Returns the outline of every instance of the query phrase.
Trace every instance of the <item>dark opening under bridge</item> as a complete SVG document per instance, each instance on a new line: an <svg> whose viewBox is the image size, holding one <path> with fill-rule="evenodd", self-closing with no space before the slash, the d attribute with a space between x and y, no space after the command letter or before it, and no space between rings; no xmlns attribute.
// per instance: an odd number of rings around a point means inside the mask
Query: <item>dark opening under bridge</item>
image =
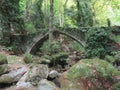
<svg viewBox="0 0 120 90"><path fill-rule="evenodd" d="M53 32L53 34L58 34L56 35L61 34L71 38L77 42L84 47L85 46L85 42L84 38L85 38L84 32L83 32L80 30L74 28L70 29L72 28L69 28L61 30L55 29ZM38 49L43 43L43 42L47 40L49 36L49 33L47 32L44 34L42 34L40 33L34 37L31 43L31 45L30 43L27 47L27 51L25 52L30 53L35 53ZM86 27L85 30L87 29Z"/></svg>

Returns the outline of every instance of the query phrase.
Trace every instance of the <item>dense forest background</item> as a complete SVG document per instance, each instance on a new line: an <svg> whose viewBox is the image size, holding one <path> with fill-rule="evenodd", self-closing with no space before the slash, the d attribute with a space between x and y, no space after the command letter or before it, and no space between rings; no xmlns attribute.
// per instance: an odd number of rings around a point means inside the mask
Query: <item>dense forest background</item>
<svg viewBox="0 0 120 90"><path fill-rule="evenodd" d="M119 15L120 11L119 10L120 7L119 2L120 4L119 0L109 0L111 1L103 0L89 0L85 1L81 0L54 0L54 26L61 27L80 27L99 26L107 26L107 22L108 18L111 22L111 24L112 26L117 25L115 26L120 25L120 19ZM16 1L12 0L10 1L2 0L1 3L2 6L0 11L1 15L1 21L2 29L7 29L7 28L15 30L13 31L16 32L22 32L22 29L24 32L24 30L28 32L36 32L37 30L37 28L46 28L48 27L50 11L50 1L48 0L29 0L31 1L23 0L18 0ZM8 23L7 22L11 25L4 25L4 23Z"/></svg>
<svg viewBox="0 0 120 90"><path fill-rule="evenodd" d="M0 89L5 88L1 90L49 90L50 88L54 88L50 90L120 90L120 0L0 0ZM24 78L22 82L21 83L21 78ZM45 83L46 87L42 84ZM8 89L6 87L11 87Z"/></svg>

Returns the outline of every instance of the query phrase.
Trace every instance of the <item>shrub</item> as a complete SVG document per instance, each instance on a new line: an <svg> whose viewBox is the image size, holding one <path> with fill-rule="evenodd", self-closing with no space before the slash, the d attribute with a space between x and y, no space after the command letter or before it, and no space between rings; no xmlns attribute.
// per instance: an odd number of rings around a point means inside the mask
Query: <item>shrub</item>
<svg viewBox="0 0 120 90"><path fill-rule="evenodd" d="M0 64L7 64L8 63L7 58L4 54L0 54Z"/></svg>
<svg viewBox="0 0 120 90"><path fill-rule="evenodd" d="M115 63L118 67L120 64L120 51L118 51L115 56Z"/></svg>
<svg viewBox="0 0 120 90"><path fill-rule="evenodd" d="M94 29L89 30L86 35L86 45L87 43L85 50L86 48L86 56L89 57L96 57L103 58L107 55L111 55L114 50L108 45L109 42L113 42L109 36L110 36L110 32L107 32L110 30L106 30L97 28L92 28Z"/></svg>
<svg viewBox="0 0 120 90"><path fill-rule="evenodd" d="M27 22L25 25L25 30L29 33L35 33L36 31L34 24L31 22Z"/></svg>
<svg viewBox="0 0 120 90"><path fill-rule="evenodd" d="M66 65L66 59L68 56L68 54L62 50L62 48L59 42L58 41L54 41L49 43L49 41L48 41L47 42L46 41L40 49L40 50L43 54L43 56L41 58L41 63L45 63L50 65L51 66L57 66L58 64L64 66L65 63Z"/></svg>
<svg viewBox="0 0 120 90"><path fill-rule="evenodd" d="M32 63L34 61L33 57L34 56L28 53L25 53L24 58L24 62L27 63Z"/></svg>
<svg viewBox="0 0 120 90"><path fill-rule="evenodd" d="M40 49L40 51L44 53L44 54L51 55L57 53L59 53L62 49L59 42L55 41L51 42L47 41L47 43L46 41Z"/></svg>
<svg viewBox="0 0 120 90"><path fill-rule="evenodd" d="M72 41L74 42L70 44L69 47L70 48L77 51L84 51L84 49L80 44L75 41Z"/></svg>
<svg viewBox="0 0 120 90"><path fill-rule="evenodd" d="M115 61L115 60L114 56L106 55L105 58L105 60L111 63L112 65Z"/></svg>

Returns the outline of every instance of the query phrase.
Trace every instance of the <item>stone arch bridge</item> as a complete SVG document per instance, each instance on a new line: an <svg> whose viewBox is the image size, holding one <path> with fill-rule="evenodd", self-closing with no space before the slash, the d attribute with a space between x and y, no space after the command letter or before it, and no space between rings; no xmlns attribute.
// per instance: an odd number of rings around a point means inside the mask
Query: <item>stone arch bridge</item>
<svg viewBox="0 0 120 90"><path fill-rule="evenodd" d="M85 33L84 32L89 28L82 28L81 27L82 31L75 28L71 28L73 29L69 28L64 29L66 28L60 30L61 29L57 30L59 29L55 29L53 32L53 34L58 34L56 35L61 34L71 38L77 42L84 47L85 45ZM28 44L30 45L27 45L27 49L26 52L29 53L33 53L34 54L43 43L43 42L47 40L49 36L49 33L47 32L43 34L41 33L37 33L39 34L35 36L31 42L31 43Z"/></svg>
<svg viewBox="0 0 120 90"><path fill-rule="evenodd" d="M71 38L77 42L84 47L85 45L85 32L94 27L82 27L80 28L76 29L78 28L60 28L54 29L53 33L56 34L61 34ZM35 35L35 36L30 43L29 42L26 48L27 49L26 52L29 53L33 53L34 54L43 43L43 42L47 40L49 36L48 31L47 29L43 34L44 29L43 31L43 29L38 31L41 31L36 34L38 35ZM120 26L114 26L110 27L96 27L98 28L102 28L106 30L110 30L109 29L114 33L112 34L119 35L120 33Z"/></svg>

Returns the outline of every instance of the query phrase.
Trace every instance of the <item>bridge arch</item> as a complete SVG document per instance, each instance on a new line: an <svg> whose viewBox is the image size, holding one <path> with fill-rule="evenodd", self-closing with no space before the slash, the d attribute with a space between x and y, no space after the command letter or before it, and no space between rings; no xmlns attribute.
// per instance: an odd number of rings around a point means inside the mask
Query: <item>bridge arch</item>
<svg viewBox="0 0 120 90"><path fill-rule="evenodd" d="M26 52L29 53L33 53L34 54L38 49L38 47L42 47L40 46L44 43L43 42L47 40L49 36L49 35L48 31L46 34L42 35L37 35L37 36L33 38L33 40L32 44L27 46L27 48ZM53 34L54 33L61 34L71 38L77 42L84 47L85 45L85 41L79 39L74 36L73 36L70 34L63 31L58 30L54 30Z"/></svg>

